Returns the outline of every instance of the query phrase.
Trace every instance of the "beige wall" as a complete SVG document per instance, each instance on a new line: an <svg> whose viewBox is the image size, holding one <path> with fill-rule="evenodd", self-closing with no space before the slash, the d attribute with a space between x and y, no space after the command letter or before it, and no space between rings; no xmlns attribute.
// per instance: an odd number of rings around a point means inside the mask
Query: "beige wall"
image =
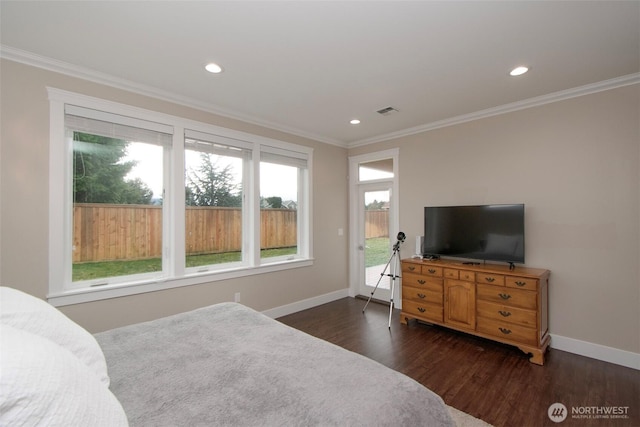
<svg viewBox="0 0 640 427"><path fill-rule="evenodd" d="M638 353L640 351L640 84L585 96L349 150L349 156L396 147L400 147L400 223L409 243L422 233L422 212L424 205L525 202L526 206L526 265L551 269L550 324L552 334ZM235 292L242 292L242 302L261 311L346 288L348 279L347 252L347 150L108 87L4 60L0 71L0 282L44 298L47 291L48 263L48 104L45 86L50 86L313 147L314 151L314 266L65 307L63 311L93 332L179 312L217 302L232 300ZM338 236L337 228L345 228L344 236Z"/></svg>
<svg viewBox="0 0 640 427"><path fill-rule="evenodd" d="M423 207L429 205L500 203L526 203L526 265L551 269L550 296L550 329L552 334L633 352L640 353L640 231L640 85L634 85L431 131L349 151L350 156L399 146L400 223L409 243L422 233Z"/></svg>
<svg viewBox="0 0 640 427"><path fill-rule="evenodd" d="M0 149L0 283L4 286L12 286L42 298L46 297L48 274L48 185L49 111L46 86L57 88L265 136L314 148L313 182L314 266L217 282L63 307L62 311L93 332L163 316L223 301L232 301L236 292L241 292L243 303L259 310L265 310L347 288L347 233L338 237L338 228L346 229L348 225L347 196L347 164L346 149L317 142L147 97L115 89L2 59L0 66L0 116L1 120Z"/></svg>

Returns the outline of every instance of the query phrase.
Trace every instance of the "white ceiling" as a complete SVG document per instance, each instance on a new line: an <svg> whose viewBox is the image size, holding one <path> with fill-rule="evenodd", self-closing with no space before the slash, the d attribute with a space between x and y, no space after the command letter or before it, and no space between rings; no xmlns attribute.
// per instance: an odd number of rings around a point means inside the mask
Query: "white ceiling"
<svg viewBox="0 0 640 427"><path fill-rule="evenodd" d="M428 128L437 124L511 106L524 105L536 98L613 79L640 82L640 1L551 2L505 1L486 2L316 1L271 2L224 1L0 1L0 51L4 58L32 63L259 124L343 146L354 146ZM509 69L520 64L529 65L531 72L516 78L508 76ZM226 70L217 76L204 71L205 63L217 61ZM385 117L375 112L391 105L400 111ZM348 122L357 117L363 122L355 127Z"/></svg>

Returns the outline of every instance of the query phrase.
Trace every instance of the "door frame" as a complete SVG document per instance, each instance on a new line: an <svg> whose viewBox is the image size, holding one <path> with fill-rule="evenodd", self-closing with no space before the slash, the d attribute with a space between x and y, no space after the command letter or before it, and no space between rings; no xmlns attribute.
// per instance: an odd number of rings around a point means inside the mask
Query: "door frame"
<svg viewBox="0 0 640 427"><path fill-rule="evenodd" d="M356 297L359 293L360 281L364 280L363 253L357 248L365 242L359 242L360 218L360 209L359 204L360 186L380 183L391 184L389 228L390 240L395 243L395 237L399 231L399 179L398 175L399 167L399 148L392 149L353 156L349 156L349 259L349 296ZM363 181L359 181L359 165L362 163L387 159L393 159L393 177L384 179ZM401 309L400 286L396 286L393 297L395 306Z"/></svg>

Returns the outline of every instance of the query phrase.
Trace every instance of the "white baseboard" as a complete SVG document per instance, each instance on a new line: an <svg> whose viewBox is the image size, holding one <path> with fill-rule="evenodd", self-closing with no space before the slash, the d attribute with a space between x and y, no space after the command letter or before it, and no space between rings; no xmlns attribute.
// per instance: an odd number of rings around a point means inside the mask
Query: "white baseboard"
<svg viewBox="0 0 640 427"><path fill-rule="evenodd" d="M553 334L551 336L551 348L560 350L599 360L639 370L640 370L640 354L628 351L605 346Z"/></svg>
<svg viewBox="0 0 640 427"><path fill-rule="evenodd" d="M350 296L348 288L336 291L289 304L264 311L262 313L274 319L280 317L327 303Z"/></svg>

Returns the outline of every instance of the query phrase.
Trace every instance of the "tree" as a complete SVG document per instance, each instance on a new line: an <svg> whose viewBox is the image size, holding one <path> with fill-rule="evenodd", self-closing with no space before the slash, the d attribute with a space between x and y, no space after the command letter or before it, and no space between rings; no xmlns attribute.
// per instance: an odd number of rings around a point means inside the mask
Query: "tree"
<svg viewBox="0 0 640 427"><path fill-rule="evenodd" d="M283 207L282 202L282 198L278 196L274 196L270 197L267 197L263 199L261 204L263 208L279 209Z"/></svg>
<svg viewBox="0 0 640 427"><path fill-rule="evenodd" d="M368 210L379 210L384 208L385 204L385 202L384 201L380 201L374 200L375 201L371 202L365 206L365 209Z"/></svg>
<svg viewBox="0 0 640 427"><path fill-rule="evenodd" d="M123 161L127 154L126 150L129 143L124 140L78 132L74 132L74 203L81 203L146 204L150 204L153 192L141 179L127 180L126 176L136 164L135 160Z"/></svg>
<svg viewBox="0 0 640 427"><path fill-rule="evenodd" d="M213 155L206 153L200 153L201 162L199 167L195 170L191 170L187 172L186 196L186 204L192 206L208 206L239 207L242 203L241 190L239 185L233 184L233 178L230 165L223 167L218 166L214 160Z"/></svg>

